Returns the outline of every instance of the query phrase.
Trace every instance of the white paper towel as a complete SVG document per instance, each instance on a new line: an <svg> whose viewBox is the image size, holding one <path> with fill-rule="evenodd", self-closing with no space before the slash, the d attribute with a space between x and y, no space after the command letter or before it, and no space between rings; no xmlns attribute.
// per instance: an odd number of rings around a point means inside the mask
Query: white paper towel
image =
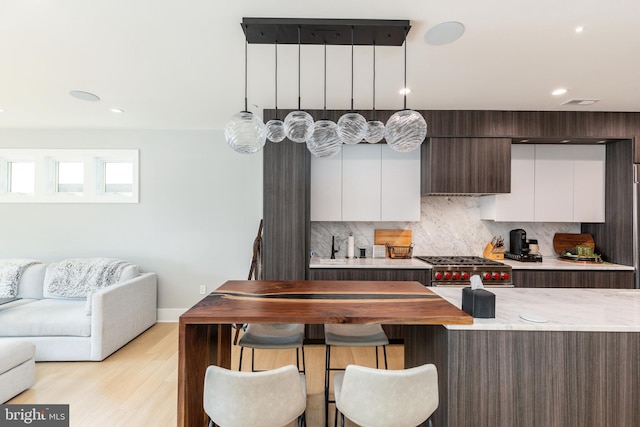
<svg viewBox="0 0 640 427"><path fill-rule="evenodd" d="M347 253L348 258L353 259L355 255L355 250L354 237L351 233L348 237L348 255Z"/></svg>

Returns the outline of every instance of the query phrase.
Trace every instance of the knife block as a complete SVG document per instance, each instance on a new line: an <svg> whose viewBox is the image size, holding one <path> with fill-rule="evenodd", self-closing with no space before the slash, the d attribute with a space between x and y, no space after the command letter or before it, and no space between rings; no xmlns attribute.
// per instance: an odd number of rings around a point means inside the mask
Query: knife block
<svg viewBox="0 0 640 427"><path fill-rule="evenodd" d="M504 260L504 252L503 254L504 247L499 247L502 249L497 249L495 246L490 243L488 243L485 248L483 252L483 257L487 259L496 260Z"/></svg>

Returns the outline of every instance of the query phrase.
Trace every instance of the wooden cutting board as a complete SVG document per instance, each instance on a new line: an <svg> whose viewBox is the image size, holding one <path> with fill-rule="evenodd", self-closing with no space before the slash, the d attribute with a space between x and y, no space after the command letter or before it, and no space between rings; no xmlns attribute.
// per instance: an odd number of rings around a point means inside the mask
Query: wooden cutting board
<svg viewBox="0 0 640 427"><path fill-rule="evenodd" d="M592 234L566 233L555 233L553 239L553 245L554 251L558 254L564 253L567 249L574 248L578 245L586 245L595 248L595 243Z"/></svg>
<svg viewBox="0 0 640 427"><path fill-rule="evenodd" d="M374 244L379 245L383 245L387 244L393 246L410 246L412 243L412 230L408 229L374 229Z"/></svg>

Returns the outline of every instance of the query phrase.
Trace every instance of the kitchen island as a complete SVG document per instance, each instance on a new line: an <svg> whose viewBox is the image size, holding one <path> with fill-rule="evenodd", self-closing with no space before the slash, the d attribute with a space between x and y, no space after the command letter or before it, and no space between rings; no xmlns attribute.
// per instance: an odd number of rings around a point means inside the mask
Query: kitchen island
<svg viewBox="0 0 640 427"><path fill-rule="evenodd" d="M314 281L252 281L228 281L211 293L181 316L179 322L178 395L178 426L186 427L206 425L207 419L202 406L203 380L207 366L211 364L230 368L231 358L231 324L257 323L350 324L369 324L384 323L404 326L413 325L471 324L474 319L418 282ZM414 345L422 346L422 340L415 340Z"/></svg>
<svg viewBox="0 0 640 427"><path fill-rule="evenodd" d="M474 319L473 325L449 325L437 327L405 327L405 368L425 363L436 363L439 375L440 406L434 415L434 425L455 427L534 426L578 427L591 426L636 426L640 416L640 290L604 289L546 289L490 288L496 295L496 319ZM461 307L461 289L437 287L432 290L456 306ZM423 344L418 350L417 340Z"/></svg>

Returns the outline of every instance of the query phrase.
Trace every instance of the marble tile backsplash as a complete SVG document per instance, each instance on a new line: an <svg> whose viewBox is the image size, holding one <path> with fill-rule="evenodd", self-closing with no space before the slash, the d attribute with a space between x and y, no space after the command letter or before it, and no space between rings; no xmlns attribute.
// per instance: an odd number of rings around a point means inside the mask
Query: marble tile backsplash
<svg viewBox="0 0 640 427"><path fill-rule="evenodd" d="M311 252L321 257L329 257L331 253L331 237L336 235L336 245L341 248L335 257L345 257L347 253L347 239L351 231L355 237L356 257L359 252L357 248L362 247L366 248L366 256L371 257L375 229L411 229L415 246L413 251L414 255L472 255L481 256L484 248L494 235L500 235L504 237L507 248L509 244L509 231L518 228L525 229L528 239L538 239L540 252L544 256L550 256L554 254L552 243L554 234L558 232L580 233L580 223L525 223L497 222L480 219L479 203L481 198L475 196L421 196L421 222L311 222Z"/></svg>

